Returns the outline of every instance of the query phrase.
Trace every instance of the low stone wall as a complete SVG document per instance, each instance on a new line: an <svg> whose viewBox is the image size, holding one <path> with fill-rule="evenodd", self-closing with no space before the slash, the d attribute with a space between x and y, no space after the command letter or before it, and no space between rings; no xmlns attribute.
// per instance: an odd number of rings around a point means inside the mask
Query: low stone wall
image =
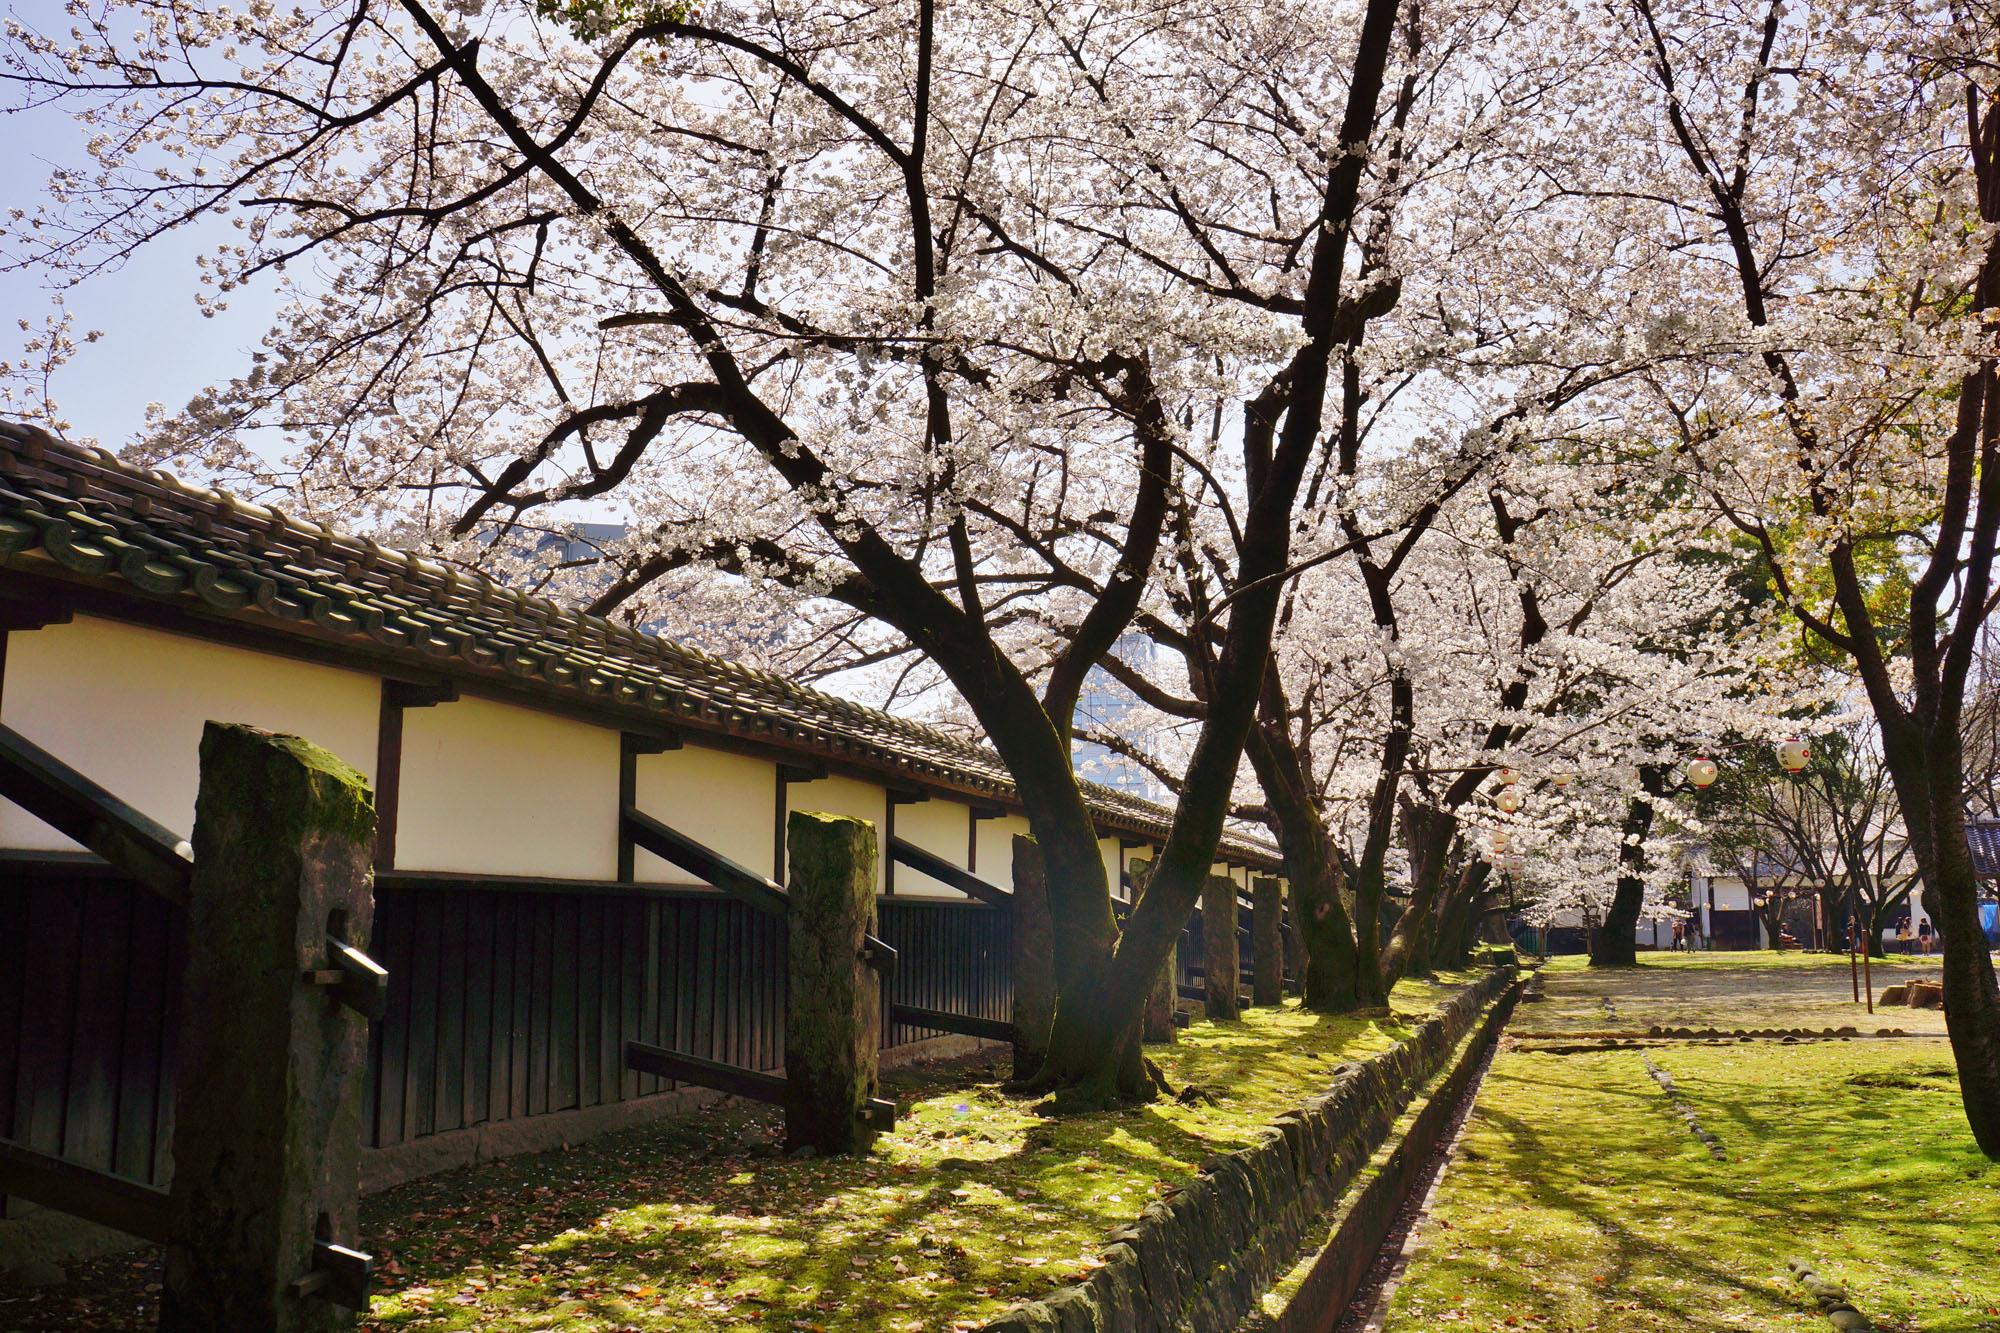
<svg viewBox="0 0 2000 1333"><path fill-rule="evenodd" d="M1259 1144L1208 1160L1195 1180L1147 1206L1136 1223L1112 1236L1101 1268L1083 1281L1013 1309L984 1327L984 1333L1127 1333L1140 1330L1226 1330L1235 1328L1273 1279L1292 1265L1312 1225L1337 1205L1421 1086L1441 1070L1453 1051L1515 980L1513 969L1498 970L1451 998L1442 1013L1389 1051L1339 1067L1328 1090L1278 1118Z"/></svg>

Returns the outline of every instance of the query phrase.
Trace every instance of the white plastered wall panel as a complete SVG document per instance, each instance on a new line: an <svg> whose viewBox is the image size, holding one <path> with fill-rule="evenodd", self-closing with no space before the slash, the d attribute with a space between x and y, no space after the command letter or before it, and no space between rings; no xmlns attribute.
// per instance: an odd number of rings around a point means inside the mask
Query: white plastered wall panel
<svg viewBox="0 0 2000 1333"><path fill-rule="evenodd" d="M616 875L620 736L615 730L479 698L465 699L405 712L396 862L399 869L608 880Z"/></svg>
<svg viewBox="0 0 2000 1333"><path fill-rule="evenodd" d="M1031 828L1025 816L1007 815L996 818L977 821L977 856L976 873L983 879L1009 891L1013 889L1012 868L1012 840L1015 835L1032 836Z"/></svg>
<svg viewBox="0 0 2000 1333"><path fill-rule="evenodd" d="M206 720L246 723L300 736L328 750L374 780L382 688L376 677L82 615L72 622L8 634L4 682L0 682L0 720L120 798L183 836L191 833L199 775L199 743ZM0 846L31 850L79 850L76 844L10 803L0 799Z"/></svg>
<svg viewBox="0 0 2000 1333"><path fill-rule="evenodd" d="M1130 898L1121 880L1122 856L1117 837L1100 837L1098 843L1111 893L1116 900L1125 901Z"/></svg>
<svg viewBox="0 0 2000 1333"><path fill-rule="evenodd" d="M963 869L968 849L968 822L971 814L965 805L935 798L926 801L898 806L895 813L895 830L898 837L938 856ZM962 899L968 895L944 883L904 865L895 867L895 891L898 896L917 896Z"/></svg>
<svg viewBox="0 0 2000 1333"><path fill-rule="evenodd" d="M875 827L879 852L883 845L888 795L884 787L841 775L836 775L823 779L787 785L787 813L801 811L831 814L866 820ZM877 894L881 892L883 884L882 862L884 853L878 855L875 878Z"/></svg>
<svg viewBox="0 0 2000 1333"><path fill-rule="evenodd" d="M636 758L635 800L640 810L759 874L774 878L776 764L767 760L689 744L680 749ZM642 882L687 884L697 882L691 874L641 849L634 852L634 878Z"/></svg>

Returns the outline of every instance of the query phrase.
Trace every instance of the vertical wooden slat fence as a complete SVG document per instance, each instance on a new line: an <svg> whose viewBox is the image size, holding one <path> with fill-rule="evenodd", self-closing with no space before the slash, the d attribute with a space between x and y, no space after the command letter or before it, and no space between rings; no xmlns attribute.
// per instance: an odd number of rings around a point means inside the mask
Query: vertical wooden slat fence
<svg viewBox="0 0 2000 1333"><path fill-rule="evenodd" d="M633 1039L765 1072L782 1067L785 996L784 923L714 890L491 880L436 882L422 875L383 873L378 879L372 953L389 972L387 1013L372 1027L364 1100L367 1144L385 1148L453 1130L651 1096L679 1085L623 1067L624 1042ZM164 1002L180 983L179 913L130 879L97 866L45 862L0 873L0 919L19 927L0 931L0 1138L157 1186L165 1186L172 1125L173 1034ZM1012 1017L1009 913L982 902L890 896L879 900L879 930L902 961L888 988L887 1002L1002 1022ZM935 1029L891 1021L883 1026L885 1050L947 1035ZM1181 956L1200 958L1199 920L1190 924Z"/></svg>

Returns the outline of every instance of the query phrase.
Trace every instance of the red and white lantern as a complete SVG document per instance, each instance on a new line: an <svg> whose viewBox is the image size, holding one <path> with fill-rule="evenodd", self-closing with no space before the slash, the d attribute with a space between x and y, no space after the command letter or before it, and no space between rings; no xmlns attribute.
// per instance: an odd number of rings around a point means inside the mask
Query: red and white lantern
<svg viewBox="0 0 2000 1333"><path fill-rule="evenodd" d="M1705 756L1698 756L1687 765L1687 778L1690 784L1699 789L1704 789L1712 785L1719 776L1718 766L1713 760Z"/></svg>
<svg viewBox="0 0 2000 1333"><path fill-rule="evenodd" d="M1776 748L1777 758L1787 773L1796 774L1802 772L1807 766L1810 756L1810 746L1804 739L1790 738L1780 743Z"/></svg>

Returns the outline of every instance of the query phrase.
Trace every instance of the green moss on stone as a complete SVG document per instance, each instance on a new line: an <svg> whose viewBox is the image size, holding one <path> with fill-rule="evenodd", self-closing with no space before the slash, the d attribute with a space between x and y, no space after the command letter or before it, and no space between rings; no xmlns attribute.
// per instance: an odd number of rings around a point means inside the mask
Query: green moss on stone
<svg viewBox="0 0 2000 1333"><path fill-rule="evenodd" d="M267 751L260 761L239 759L236 770L246 775L235 790L212 782L203 784L201 818L227 814L214 806L218 800L267 818L276 810L289 811L298 822L291 828L265 829L265 834L283 842L288 835L320 834L351 843L373 838L377 826L373 792L367 778L348 763L307 739L239 723L207 722L201 744L201 761L206 771L228 751L249 748ZM294 785L297 799L273 801L271 784ZM279 756L292 760L291 764L271 762Z"/></svg>

